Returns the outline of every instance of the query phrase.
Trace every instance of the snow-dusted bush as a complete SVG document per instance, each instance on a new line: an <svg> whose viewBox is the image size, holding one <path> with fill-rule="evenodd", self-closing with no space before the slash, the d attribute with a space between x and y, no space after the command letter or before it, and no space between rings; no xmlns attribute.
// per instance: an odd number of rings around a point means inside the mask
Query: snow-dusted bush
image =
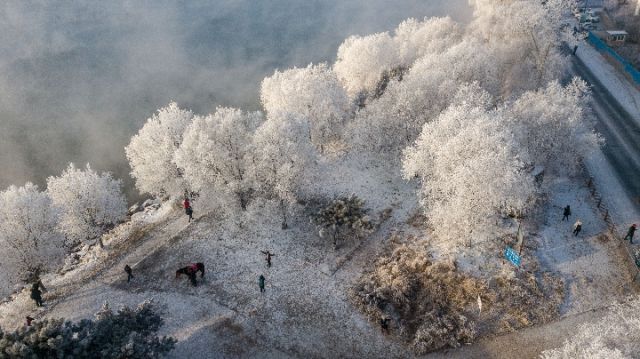
<svg viewBox="0 0 640 359"><path fill-rule="evenodd" d="M265 110L270 117L279 113L289 113L309 119L310 123L309 131L309 137L312 143L322 152L325 144L340 134L344 121L349 115L351 111L350 101L346 93L333 70L323 63L315 66L311 65L305 68L294 68L281 72L277 71L270 77L264 78L261 88L261 99Z"/></svg>
<svg viewBox="0 0 640 359"><path fill-rule="evenodd" d="M605 358L610 359L635 358L640 351L640 343L638 339L640 335L640 300L634 299L626 303L614 305L604 318L581 325L571 337L560 348L547 350L541 353L541 358L548 359L591 358Z"/></svg>
<svg viewBox="0 0 640 359"><path fill-rule="evenodd" d="M485 108L470 101L448 109L434 121L426 124L414 146L408 148L404 153L403 174L407 180L416 176L420 178L422 186L419 196L427 218L436 236L448 240L451 244L470 243L472 237L476 240L483 240L492 237L495 232L497 215L519 213L527 209L528 202L536 193L533 179L525 169L527 155L514 140L508 128L504 127L505 120L502 112Z"/></svg>
<svg viewBox="0 0 640 359"><path fill-rule="evenodd" d="M258 112L245 113L238 109L219 107L214 114L204 117L196 116L185 132L182 143L175 155L175 162L177 166L184 169L184 177L191 189L199 192L203 196L216 196L218 202L226 207L230 205L229 201L235 201L240 208L245 209L250 197L253 185L247 171L249 166L252 166L253 136L256 130L264 121L262 114ZM205 205L209 201L200 201Z"/></svg>
<svg viewBox="0 0 640 359"><path fill-rule="evenodd" d="M124 307L115 313L105 305L96 315L94 320L84 320L74 323L60 319L44 319L34 321L31 326L22 327L12 332L3 332L0 328L0 358L84 358L88 359L101 358L111 358L115 359L124 358L159 358L170 352L174 348L176 340L170 337L158 337L156 333L163 324L163 320L151 302L145 302L134 309Z"/></svg>
<svg viewBox="0 0 640 359"><path fill-rule="evenodd" d="M445 18L426 18L422 21L409 19L400 24L392 37L389 33L379 33L362 37L354 36L347 38L339 47L334 69L350 95L353 97L362 92L370 92L375 89L383 73L398 68L409 68L418 59L428 55L438 53L460 40L462 33L460 26L447 17Z"/></svg>
<svg viewBox="0 0 640 359"><path fill-rule="evenodd" d="M337 247L337 240L341 231L344 229L359 235L366 233L372 229L374 225L367 214L368 210L364 206L364 201L353 194L349 197L343 196L333 200L313 217L314 222L321 227L319 234L322 237L330 236L333 242L334 249Z"/></svg>
<svg viewBox="0 0 640 359"><path fill-rule="evenodd" d="M260 195L268 199L277 200L283 217L282 228L287 228L287 215L290 205L297 201L299 194L307 179L305 172L313 171L315 164L317 153L308 138L309 124L307 119L290 114L280 114L271 117L258 128L254 137L255 154L252 160L251 173L252 178Z"/></svg>
<svg viewBox="0 0 640 359"><path fill-rule="evenodd" d="M72 163L59 177L48 177L47 182L47 191L53 202L60 210L62 214L58 227L74 244L97 239L102 246L101 236L105 231L111 228L125 217L127 213L126 201L121 191L121 181L113 178L110 173L99 174L90 168L89 163L84 170L76 168Z"/></svg>
<svg viewBox="0 0 640 359"><path fill-rule="evenodd" d="M545 88L523 94L509 107L510 115L505 125L511 127L516 136L517 140L530 155L530 159L534 165L540 165L549 171L564 174L570 173L578 168L579 158L586 156L599 146L600 138L593 130L593 123L588 112L590 96L588 85L583 81L577 78L564 87L556 81L551 82Z"/></svg>
<svg viewBox="0 0 640 359"><path fill-rule="evenodd" d="M150 118L125 148L126 155L132 170L131 175L136 181L136 186L141 193L147 193L157 196L181 196L187 187L183 177L182 169L175 164L174 157L175 152L181 144L184 131L191 122L194 116L192 112L188 110L180 109L176 103L171 103L166 107L162 108Z"/></svg>
<svg viewBox="0 0 640 359"><path fill-rule="evenodd" d="M60 212L53 204L47 193L39 191L37 186L29 183L22 187L12 186L0 193L0 248L2 252L0 256L0 286L0 293L7 290L10 285L25 279L25 273L37 274L41 271L50 270L61 264L64 254L64 237L57 229L57 225L60 218Z"/></svg>

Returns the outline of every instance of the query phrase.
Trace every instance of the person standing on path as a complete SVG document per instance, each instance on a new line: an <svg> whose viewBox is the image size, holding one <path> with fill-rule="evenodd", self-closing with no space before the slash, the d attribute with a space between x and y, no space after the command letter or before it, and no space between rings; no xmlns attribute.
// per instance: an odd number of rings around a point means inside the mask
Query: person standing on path
<svg viewBox="0 0 640 359"><path fill-rule="evenodd" d="M258 281L259 286L260 290L261 293L265 292L265 277L262 275L260 275Z"/></svg>
<svg viewBox="0 0 640 359"><path fill-rule="evenodd" d="M577 236L581 230L582 228L582 223L579 218L575 223L574 226L574 230L573 232L574 236Z"/></svg>
<svg viewBox="0 0 640 359"><path fill-rule="evenodd" d="M26 316L26 326L31 326L31 324L34 319L35 318L29 317L31 316Z"/></svg>
<svg viewBox="0 0 640 359"><path fill-rule="evenodd" d="M193 210L190 203L189 199L185 195L185 198L183 204L185 211L186 215L189 217L189 221L190 223L193 218Z"/></svg>
<svg viewBox="0 0 640 359"><path fill-rule="evenodd" d="M42 293L40 290L40 286L41 282L39 281L32 285L30 296L35 302L37 307L42 307L43 304L42 299Z"/></svg>
<svg viewBox="0 0 640 359"><path fill-rule="evenodd" d="M390 319L388 317L384 316L380 318L380 325L382 330L384 334L388 334L389 332L389 323Z"/></svg>
<svg viewBox="0 0 640 359"><path fill-rule="evenodd" d="M626 235L624 238L624 240L629 240L631 244L633 243L632 241L636 228L637 230L637 226L636 224L632 224L634 225L630 226Z"/></svg>
<svg viewBox="0 0 640 359"><path fill-rule="evenodd" d="M564 209L563 213L563 217L562 219L563 221L566 220L568 221L571 214L571 210L569 205L567 205Z"/></svg>
<svg viewBox="0 0 640 359"><path fill-rule="evenodd" d="M127 282L128 284L133 277L134 279L134 276L132 274L132 269L128 264L126 265L125 265L124 269L128 276L127 278Z"/></svg>
<svg viewBox="0 0 640 359"><path fill-rule="evenodd" d="M262 251L260 252L266 255L267 267L270 268L271 266L271 257L275 255L269 252L271 251Z"/></svg>

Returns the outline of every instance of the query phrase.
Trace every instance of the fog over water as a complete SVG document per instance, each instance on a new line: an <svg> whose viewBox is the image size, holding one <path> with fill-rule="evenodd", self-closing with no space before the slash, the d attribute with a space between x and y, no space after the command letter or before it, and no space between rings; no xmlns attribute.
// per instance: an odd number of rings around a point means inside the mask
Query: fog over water
<svg viewBox="0 0 640 359"><path fill-rule="evenodd" d="M43 186L48 175L59 175L69 161L82 165L89 161L95 169L112 171L115 176L123 179L130 199L136 198L123 148L155 110L173 100L198 113L209 113L219 105L259 109L258 93L260 81L275 70L334 60L338 46L349 35L391 30L405 18L450 15L457 20L466 21L471 13L467 0L323 0L232 0L178 1L172 0L48 1L4 0L0 6L0 189L30 181Z"/></svg>

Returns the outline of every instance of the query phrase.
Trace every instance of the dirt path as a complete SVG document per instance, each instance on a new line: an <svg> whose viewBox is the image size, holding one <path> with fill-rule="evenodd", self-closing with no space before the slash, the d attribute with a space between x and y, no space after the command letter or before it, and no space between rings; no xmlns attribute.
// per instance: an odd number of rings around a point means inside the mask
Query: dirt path
<svg viewBox="0 0 640 359"><path fill-rule="evenodd" d="M598 309L563 318L564 319L549 324L523 329L516 332L496 337L486 338L468 346L464 346L458 349L445 351L428 355L423 358L432 359L477 359L484 359L488 358L499 359L529 359L538 358L541 352L547 349L559 347L573 334L578 326L583 323L596 321L604 317L607 312L608 307L598 308Z"/></svg>

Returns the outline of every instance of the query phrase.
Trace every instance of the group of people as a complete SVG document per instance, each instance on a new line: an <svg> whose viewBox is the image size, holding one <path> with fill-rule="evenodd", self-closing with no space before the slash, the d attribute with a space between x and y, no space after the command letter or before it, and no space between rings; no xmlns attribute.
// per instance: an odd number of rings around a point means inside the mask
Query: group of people
<svg viewBox="0 0 640 359"><path fill-rule="evenodd" d="M203 263L197 262L199 263L192 263L185 267L181 268L176 271L176 278L183 274L188 276L193 286L197 286L197 273L201 271L201 278L203 278L205 273L205 267ZM270 268L272 264L271 260L274 254L267 250L268 251L261 251L265 256L267 267ZM265 291L265 283L266 279L262 273L258 278L258 285L261 293ZM124 266L124 270L127 275L127 283L129 283L134 277L132 273L132 269L128 264ZM39 294L37 294L38 301L42 299ZM35 297L32 290L32 298L37 298Z"/></svg>
<svg viewBox="0 0 640 359"><path fill-rule="evenodd" d="M580 219L577 219L573 226L573 232L574 236L578 236L582 229L582 223ZM563 217L562 220L569 220L569 216L571 216L571 210L570 205L567 205L564 209L563 213Z"/></svg>
<svg viewBox="0 0 640 359"><path fill-rule="evenodd" d="M632 245L633 243L633 237L637 228L637 224L632 224L628 229L626 234L623 240L629 240ZM582 223L579 218L574 224L574 228L573 232L574 236L578 235L582 229ZM569 205L564 208L562 221L566 220L568 221L571 214L571 209Z"/></svg>

